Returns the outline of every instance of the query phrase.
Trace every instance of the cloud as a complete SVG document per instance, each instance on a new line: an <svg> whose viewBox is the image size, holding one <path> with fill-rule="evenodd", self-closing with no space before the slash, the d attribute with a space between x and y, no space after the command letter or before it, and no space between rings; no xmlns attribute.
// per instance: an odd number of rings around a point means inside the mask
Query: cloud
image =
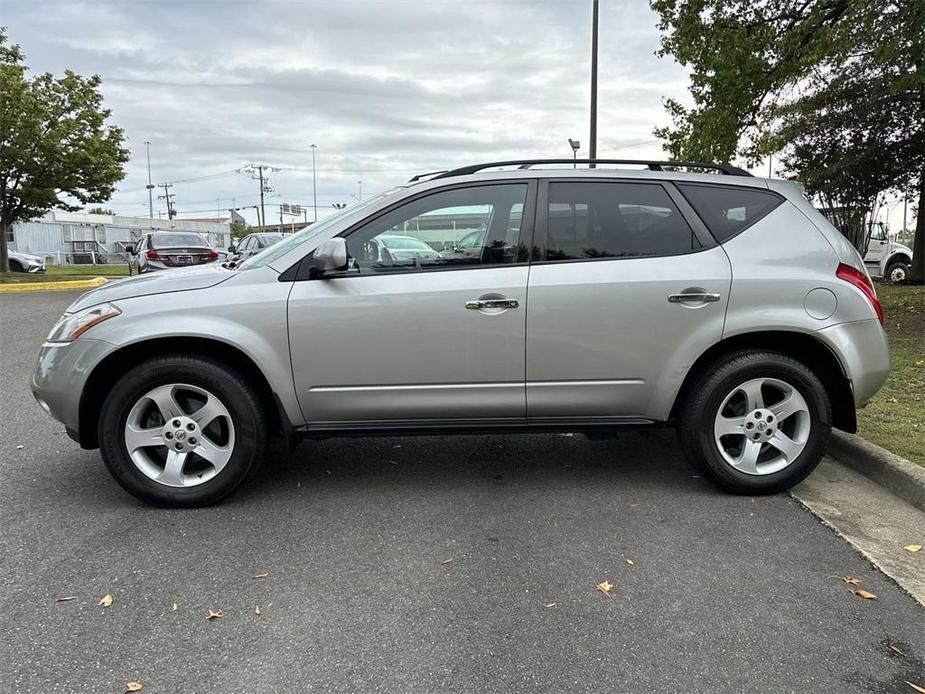
<svg viewBox="0 0 925 694"><path fill-rule="evenodd" d="M571 155L565 139L575 136L587 145L590 2L497 0L492 2L343 0L327 2L169 2L153 3L43 0L43 22L36 22L33 0L4 0L4 19L12 40L21 44L33 71L99 73L114 122L125 129L133 154L125 180L109 205L123 213L143 214L147 211L145 140L150 141L155 182L173 181L179 211L191 214L256 201L256 184L246 175L228 173L250 162L274 165L272 201L311 202L310 144L317 144L319 206L349 200L361 179L366 193L404 182L414 172L506 158ZM645 2L604 0L601 15L599 149L615 156L659 157L651 129L667 121L660 102L665 95L683 99L688 78L680 65L656 58L656 18ZM179 183L183 179L224 172L209 180Z"/></svg>

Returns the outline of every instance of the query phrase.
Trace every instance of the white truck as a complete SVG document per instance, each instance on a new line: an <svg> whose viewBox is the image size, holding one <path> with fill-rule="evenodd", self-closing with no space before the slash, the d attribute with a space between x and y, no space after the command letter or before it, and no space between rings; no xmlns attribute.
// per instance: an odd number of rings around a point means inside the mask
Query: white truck
<svg viewBox="0 0 925 694"><path fill-rule="evenodd" d="M912 261L912 251L909 247L891 240L884 225L880 223L874 223L870 225L871 233L867 252L863 259L869 273L874 277L881 277L890 282L901 282L907 279L909 275Z"/></svg>

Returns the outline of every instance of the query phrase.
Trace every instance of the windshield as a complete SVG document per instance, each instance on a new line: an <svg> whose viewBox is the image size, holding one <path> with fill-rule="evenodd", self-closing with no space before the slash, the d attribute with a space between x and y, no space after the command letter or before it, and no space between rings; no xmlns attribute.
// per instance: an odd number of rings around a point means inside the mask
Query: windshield
<svg viewBox="0 0 925 694"><path fill-rule="evenodd" d="M190 246L199 247L208 247L208 244L203 237L198 234L192 233L153 233L151 239L151 245L155 248L182 247Z"/></svg>
<svg viewBox="0 0 925 694"><path fill-rule="evenodd" d="M389 196L403 189L401 188L394 188L349 207L308 226L242 262L237 268L243 270L266 266L293 250L311 238L335 225L342 219L361 209L372 205Z"/></svg>

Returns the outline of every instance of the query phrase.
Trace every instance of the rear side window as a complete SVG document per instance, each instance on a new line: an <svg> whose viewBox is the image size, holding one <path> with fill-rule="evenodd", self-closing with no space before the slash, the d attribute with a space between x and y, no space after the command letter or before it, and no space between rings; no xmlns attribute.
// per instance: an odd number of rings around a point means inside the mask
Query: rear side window
<svg viewBox="0 0 925 694"><path fill-rule="evenodd" d="M554 182L549 184L549 200L547 210L547 231L545 261L580 259L622 258L680 254L700 248L700 243L662 185L613 182L584 182Z"/></svg>
<svg viewBox="0 0 925 694"><path fill-rule="evenodd" d="M719 243L723 243L767 215L784 201L781 197L769 191L744 187L686 184L676 184L682 193L704 222L709 230Z"/></svg>

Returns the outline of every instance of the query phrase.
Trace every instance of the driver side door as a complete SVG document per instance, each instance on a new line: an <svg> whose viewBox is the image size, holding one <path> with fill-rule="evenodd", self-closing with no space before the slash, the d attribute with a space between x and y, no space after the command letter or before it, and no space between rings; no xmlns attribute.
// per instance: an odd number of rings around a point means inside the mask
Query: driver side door
<svg viewBox="0 0 925 694"><path fill-rule="evenodd" d="M289 300L290 345L294 380L303 413L311 430L414 428L523 423L526 417L525 378L526 289L528 276L527 247L532 236L535 181L517 181L454 186L426 193L388 208L342 234L346 238L349 270L335 275L295 282ZM463 257L451 252L462 236L480 228L486 232L480 251Z"/></svg>

